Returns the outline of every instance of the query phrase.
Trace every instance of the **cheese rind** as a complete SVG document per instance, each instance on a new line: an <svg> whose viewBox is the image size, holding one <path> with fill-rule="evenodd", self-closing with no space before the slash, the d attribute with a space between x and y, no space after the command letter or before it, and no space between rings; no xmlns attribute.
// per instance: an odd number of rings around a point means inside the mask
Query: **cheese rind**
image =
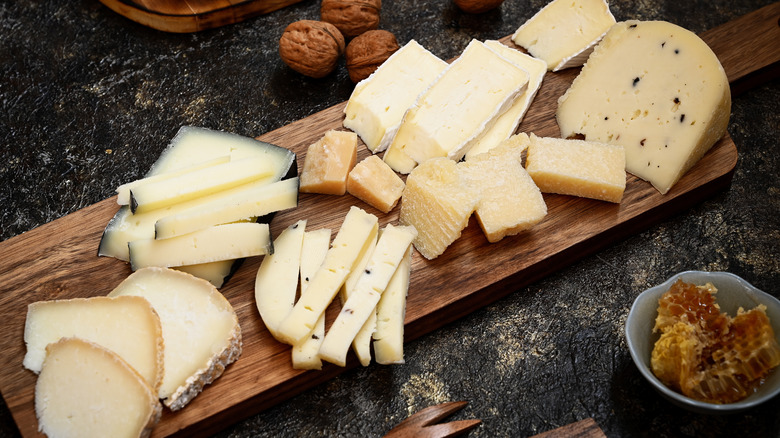
<svg viewBox="0 0 780 438"><path fill-rule="evenodd" d="M357 136L354 132L330 130L308 148L300 178L300 192L339 195L345 194L347 177L350 170L356 165L357 149Z"/></svg>
<svg viewBox="0 0 780 438"><path fill-rule="evenodd" d="M373 335L373 347L375 355L375 359L378 364L397 364L404 363L404 352L403 348L404 338L404 327L406 307L406 300L410 282L412 250L411 246L399 264L377 304L376 314L377 316L376 329Z"/></svg>
<svg viewBox="0 0 780 438"><path fill-rule="evenodd" d="M347 184L347 192L385 213L390 212L397 204L403 192L404 182L389 166L375 155L371 155L357 164L348 175Z"/></svg>
<svg viewBox="0 0 780 438"><path fill-rule="evenodd" d="M627 171L649 182L662 193L666 193L725 133L730 115L731 97L727 77L715 54L697 35L674 24L660 21L626 21L613 26L595 50L566 93L559 100L556 116L563 138L581 134L588 140L621 145L625 148Z"/></svg>

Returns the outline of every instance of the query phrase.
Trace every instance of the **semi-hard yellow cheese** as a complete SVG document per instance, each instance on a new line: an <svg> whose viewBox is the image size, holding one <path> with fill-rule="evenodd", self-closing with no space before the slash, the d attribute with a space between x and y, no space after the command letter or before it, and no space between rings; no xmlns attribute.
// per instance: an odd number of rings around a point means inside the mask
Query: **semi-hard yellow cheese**
<svg viewBox="0 0 780 438"><path fill-rule="evenodd" d="M149 436L155 424L159 421L162 410L157 394L137 372L134 368L114 352L100 345L77 338L65 338L49 345L35 388L35 410L40 431L50 437L79 438L125 437L132 438Z"/></svg>
<svg viewBox="0 0 780 438"><path fill-rule="evenodd" d="M625 153L622 146L582 140L539 137L531 134L526 164L526 169L542 192L584 197L617 203L621 201L626 186Z"/></svg>
<svg viewBox="0 0 780 438"><path fill-rule="evenodd" d="M387 164L375 155L371 155L357 164L349 173L346 188L349 193L381 211L386 214L395 207L403 192L404 182Z"/></svg>
<svg viewBox="0 0 780 438"><path fill-rule="evenodd" d="M323 137L309 146L305 157L303 169L300 178L300 192L338 195L345 195L347 176L356 163L357 151L357 136L354 132L331 130L325 133Z"/></svg>
<svg viewBox="0 0 780 438"><path fill-rule="evenodd" d="M164 352L161 322L158 315L148 301L139 297L90 297L36 302L29 305L25 323L24 336L26 350L23 365L36 373L40 371L45 358L46 346L64 337L76 337L99 344L115 352L134 368L156 392L162 382L164 369L163 362Z"/></svg>
<svg viewBox="0 0 780 438"><path fill-rule="evenodd" d="M406 310L406 301L409 288L413 248L411 246L401 261L381 297L376 310L376 327L373 337L373 346L376 362L380 364L395 364L404 363L404 352L403 348L404 336L404 326Z"/></svg>
<svg viewBox="0 0 780 438"><path fill-rule="evenodd" d="M242 351L242 335L237 315L228 300L209 282L180 271L163 268L145 268L130 275L110 293L109 297L134 296L142 297L150 302L160 318L165 348L163 381L158 396L164 400L164 404L172 410L180 409L201 392L205 386L221 376L226 367L237 359Z"/></svg>
<svg viewBox="0 0 780 438"><path fill-rule="evenodd" d="M356 335L352 343L354 351L362 366L369 366L371 359L371 338L376 322L376 313L372 312L361 329ZM371 241L359 260L354 265L339 293L341 304L343 306L354 291L358 280L360 278L376 248L376 240ZM377 234L377 238L382 235L383 229L380 229Z"/></svg>
<svg viewBox="0 0 780 438"><path fill-rule="evenodd" d="M610 10L606 0L553 0L544 7L517 29L512 38L516 44L526 49L532 55L546 61L549 70L556 71L566 68L579 66L584 63L595 45L616 21Z"/></svg>
<svg viewBox="0 0 780 438"><path fill-rule="evenodd" d="M726 132L730 111L731 99L728 81L722 66L710 48L695 34L674 24L660 21L625 21L613 26L595 50L566 93L560 98L556 116L563 138L581 134L588 140L621 145L625 148L627 171L649 182L662 193L666 193Z"/></svg>
<svg viewBox="0 0 780 438"><path fill-rule="evenodd" d="M384 151L392 139L405 112L414 102L417 97L449 65L413 40L411 40L385 60L373 74L356 85L348 101L344 111L345 115L343 126L358 134L369 150L375 153Z"/></svg>

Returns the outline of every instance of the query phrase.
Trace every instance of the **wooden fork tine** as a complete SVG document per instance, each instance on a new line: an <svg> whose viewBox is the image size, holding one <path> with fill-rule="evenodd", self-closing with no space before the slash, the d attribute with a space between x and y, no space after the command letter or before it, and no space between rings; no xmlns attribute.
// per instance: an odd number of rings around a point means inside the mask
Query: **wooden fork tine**
<svg viewBox="0 0 780 438"><path fill-rule="evenodd" d="M439 424L435 424L451 415L466 406L468 402L464 401L448 402L428 407L412 415L400 423L387 434L384 438L403 438L408 437L431 438L445 438L459 436L471 430L480 424L482 420L463 420Z"/></svg>

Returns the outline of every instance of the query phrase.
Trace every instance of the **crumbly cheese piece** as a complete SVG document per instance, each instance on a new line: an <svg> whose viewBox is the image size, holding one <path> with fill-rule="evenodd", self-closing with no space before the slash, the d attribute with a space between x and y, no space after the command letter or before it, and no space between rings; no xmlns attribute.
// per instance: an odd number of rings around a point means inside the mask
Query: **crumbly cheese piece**
<svg viewBox="0 0 780 438"><path fill-rule="evenodd" d="M529 77L527 72L513 64L477 40L472 40L463 52L416 101L407 111L390 147L399 149L418 163L437 157L447 157L454 160L462 158L482 132L491 127L497 118L510 107L518 96L525 92Z"/></svg>
<svg viewBox="0 0 780 438"><path fill-rule="evenodd" d="M358 134L371 152L376 153L384 151L390 143L406 110L412 105L419 94L428 87L448 65L414 40L411 40L385 60L373 74L356 85L344 110L345 118L342 125Z"/></svg>
<svg viewBox="0 0 780 438"><path fill-rule="evenodd" d="M346 191L386 214L395 207L403 192L405 182L384 162L375 155L371 155L357 164L348 175Z"/></svg>
<svg viewBox="0 0 780 438"><path fill-rule="evenodd" d="M488 47L529 73L529 81L525 92L517 98L511 107L497 119L494 125L482 134L466 154L467 160L498 145L515 133L527 110L541 86L544 77L547 71L547 65L543 60L532 57L520 51L509 47L496 40L489 40L484 42Z"/></svg>
<svg viewBox="0 0 780 438"><path fill-rule="evenodd" d="M531 228L543 220L547 213L546 205L541 192L522 165L522 153L528 145L529 140L526 134L522 133L514 136L489 151L458 164L460 170L470 182L471 186L479 189L479 201L475 210L478 221L488 241L496 242L507 236L514 235Z"/></svg>
<svg viewBox="0 0 780 438"><path fill-rule="evenodd" d="M371 338L375 327L376 319L376 313L372 312L361 329L356 335L352 343L354 351L362 366L369 366L371 359ZM375 250L377 241L373 240L369 244L365 251L352 269L340 291L339 295L342 306L346 303L349 297L354 291L357 283ZM381 235L383 230L381 228L377 234L377 238Z"/></svg>
<svg viewBox="0 0 780 438"><path fill-rule="evenodd" d="M296 207L298 202L299 179L295 177L269 184L251 184L239 186L234 190L213 197L207 202L202 201L193 207L180 210L176 213L158 219L155 223L155 239L163 239L179 236L204 229L216 225L240 221L249 221L255 218Z"/></svg>
<svg viewBox="0 0 780 438"><path fill-rule="evenodd" d="M264 257L256 274L254 291L256 306L263 322L271 334L278 340L277 330L280 323L292 310L296 297L301 261L303 239L306 225L306 220L301 220L282 231L274 241L274 252Z"/></svg>
<svg viewBox="0 0 780 438"><path fill-rule="evenodd" d="M625 153L622 146L582 140L539 137L531 134L526 164L526 169L542 192L584 197L617 203L621 201L626 186Z"/></svg>
<svg viewBox="0 0 780 438"><path fill-rule="evenodd" d="M376 327L373 337L373 346L376 362L380 364L397 364L404 363L403 343L404 339L404 327L406 307L406 300L409 287L411 270L411 261L413 250L411 246L401 261L377 304L376 314L377 318Z"/></svg>
<svg viewBox="0 0 780 438"><path fill-rule="evenodd" d="M355 264L370 245L371 240L375 240L378 228L378 218L357 207L352 206L347 214L322 264L313 277L307 289L307 293L302 295L295 305L290 313L281 323L278 330L279 334L284 341L293 345L301 342L314 328L316 323L337 294Z"/></svg>
<svg viewBox="0 0 780 438"><path fill-rule="evenodd" d="M330 245L331 230L325 228L305 232L303 240L300 271L300 290L301 296L307 292L309 283L318 269L322 265ZM325 315L321 314L310 334L302 341L293 345L292 350L292 363L294 369L321 369L322 363L318 355L319 348L325 335Z"/></svg>
<svg viewBox="0 0 780 438"><path fill-rule="evenodd" d="M239 222L215 226L184 235L161 240L150 239L136 240L129 243L130 263L133 270L151 266L166 267L171 267L236 259L272 253L273 249L268 224L249 222Z"/></svg>
<svg viewBox="0 0 780 438"><path fill-rule="evenodd" d="M176 270L161 268L145 268L130 275L110 293L110 297L129 295L146 298L160 317L165 347L165 360L163 381L158 394L164 400L164 404L172 410L180 409L201 392L205 386L220 377L226 367L239 357L242 350L242 337L238 317L228 300L209 282Z"/></svg>
<svg viewBox="0 0 780 438"><path fill-rule="evenodd" d="M595 50L567 92L560 98L556 116L563 138L581 134L588 140L621 145L625 148L627 171L649 182L662 193L666 192L725 134L730 114L731 100L729 84L723 68L712 50L694 33L670 23L659 21L626 21L613 26Z"/></svg>
<svg viewBox="0 0 780 438"><path fill-rule="evenodd" d="M319 353L322 359L338 365L345 366L347 353L350 345L369 317L374 312L382 294L417 234L413 226L397 226L387 225L383 231L369 260L356 283L355 288L351 293L326 335Z"/></svg>
<svg viewBox="0 0 780 438"><path fill-rule="evenodd" d="M356 165L357 149L357 136L354 132L331 130L308 148L300 178L300 192L342 195L346 192L346 184L348 172Z"/></svg>
<svg viewBox="0 0 780 438"><path fill-rule="evenodd" d="M157 394L137 372L134 368L114 352L100 345L77 338L64 338L47 346L47 353L35 387L35 410L39 425L39 430L48 436L65 438L140 437L149 436L155 424L159 421L162 410Z"/></svg>
<svg viewBox="0 0 780 438"><path fill-rule="evenodd" d="M462 231L468 224L469 218L479 202L479 192L470 186L467 180L461 175L455 162L447 158L435 158L425 162L412 171L407 178L400 209L400 220L402 224L414 226L418 233L413 245L426 259L433 259L442 254L448 246L460 236Z"/></svg>
<svg viewBox="0 0 780 438"><path fill-rule="evenodd" d="M27 350L23 362L24 366L36 373L40 372L46 353L46 346L62 338L76 337L99 344L115 352L131 365L148 383L155 390L160 387L163 377L163 342L161 321L148 301L138 297L90 297L36 302L29 305L24 332L24 338Z"/></svg>
<svg viewBox="0 0 780 438"><path fill-rule="evenodd" d="M526 49L531 55L543 59L551 71L558 71L565 68L580 66L585 62L596 44L616 21L610 10L606 0L553 0L544 7L517 29L511 38L516 44Z"/></svg>

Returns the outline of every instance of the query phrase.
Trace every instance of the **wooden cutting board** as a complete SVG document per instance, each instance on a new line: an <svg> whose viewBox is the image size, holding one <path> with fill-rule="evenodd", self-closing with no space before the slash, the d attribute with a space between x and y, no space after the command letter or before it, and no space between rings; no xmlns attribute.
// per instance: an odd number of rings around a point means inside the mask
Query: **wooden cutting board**
<svg viewBox="0 0 780 438"><path fill-rule="evenodd" d="M557 195L545 195L549 213L543 222L528 232L489 245L474 219L460 238L440 257L429 262L415 252L406 318L406 336L409 341L492 302L614 242L634 234L728 187L738 158L737 149L728 134L668 193L662 196L647 183L630 176L622 203L618 205L591 200ZM25 351L23 333L27 304L38 300L105 295L131 273L128 265L115 259L96 257L100 234L117 209L115 198L110 198L0 243L0 325L3 335L0 339L0 390L23 436L38 436L33 397L36 376L21 365ZM275 341L263 326L253 300L254 277L261 259L248 259L222 291L236 309L241 323L244 343L243 355L213 384L209 386L184 409L174 414L166 410L152 435L160 437L176 434L206 435L300 393L343 372L344 368L327 364L322 371L299 371L291 369L290 348ZM721 60L732 84L748 86L755 75L780 66L779 2L702 34ZM337 231L350 205L358 205L379 216L381 225L397 222L397 209L386 216L350 196L301 195L297 209L278 214L271 225L273 236L299 219L308 219L308 229L327 227ZM341 127L344 102L258 138L296 151L300 168L307 147L329 129ZM548 75L519 130L545 136L559 135L554 116L557 99L567 88L577 73L577 69ZM338 309L331 308L328 315L332 322ZM369 155L361 145L359 160ZM353 356L347 367L358 366Z"/></svg>

